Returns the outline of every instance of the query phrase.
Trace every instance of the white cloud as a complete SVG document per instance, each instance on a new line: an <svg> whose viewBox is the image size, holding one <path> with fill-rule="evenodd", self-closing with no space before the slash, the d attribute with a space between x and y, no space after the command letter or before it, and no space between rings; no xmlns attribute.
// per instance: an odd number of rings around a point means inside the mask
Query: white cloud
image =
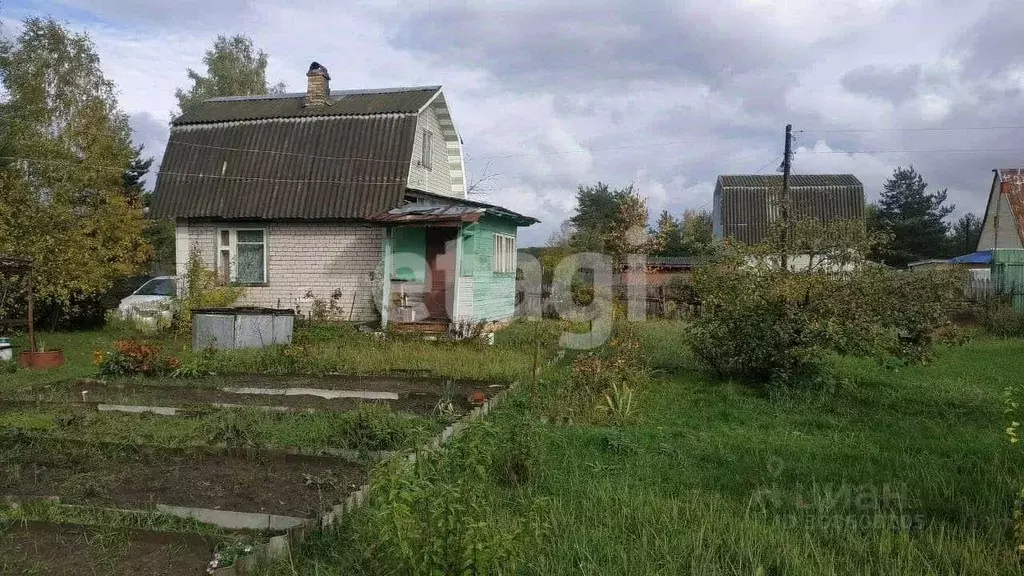
<svg viewBox="0 0 1024 576"><path fill-rule="evenodd" d="M852 172L864 181L870 200L896 165L913 163L935 187L948 189L962 209L981 210L991 167L1019 163L1024 153L896 153L889 150L1011 149L1024 131L900 132L890 128L1005 126L1024 125L1024 60L1017 49L1024 18L1013 0L950 1L946 0L707 0L624 4L578 0L378 2L334 3L312 0L284 4L261 0L146 2L139 0L72 0L62 3L18 0L4 3L3 32L12 33L21 17L50 13L94 38L105 72L119 85L121 105L131 116L139 141L158 154L176 87L187 85L186 67L201 68L201 57L216 34L246 33L270 55L268 77L301 91L308 62L316 60L329 67L335 89L443 83L468 152L470 177L485 170L499 174L487 199L544 219L544 224L524 232L524 243L543 242L572 211L576 185L601 180L620 187L634 181L650 199L651 210L708 207L717 174L775 170L781 151L783 125L793 123L798 132L797 172Z"/></svg>

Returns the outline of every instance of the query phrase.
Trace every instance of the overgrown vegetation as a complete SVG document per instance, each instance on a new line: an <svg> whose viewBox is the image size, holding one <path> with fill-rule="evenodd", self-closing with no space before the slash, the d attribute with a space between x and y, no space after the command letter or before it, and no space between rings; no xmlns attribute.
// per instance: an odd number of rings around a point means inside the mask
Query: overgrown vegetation
<svg viewBox="0 0 1024 576"><path fill-rule="evenodd" d="M399 450L414 447L440 432L443 421L429 418L400 415L383 406L366 405L348 412L283 413L256 409L220 410L196 406L190 415L176 417L108 412L92 412L80 413L70 410L23 409L0 412L0 428L36 430L52 437L89 441L155 445L175 448L193 446L221 446L250 452L266 449L295 448L310 452L345 449L367 452Z"/></svg>
<svg viewBox="0 0 1024 576"><path fill-rule="evenodd" d="M293 564L284 559L268 569L275 574L314 573L325 570L330 573L391 574L516 574L529 565L533 552L546 542L545 512L548 500L516 497L515 492L534 484L542 472L539 466L539 440L535 421L522 416L500 417L477 424L448 450L419 452L414 463L405 458L395 458L380 464L373 474L373 482L367 504L348 516L340 530L313 538L309 546L344 551L325 558L294 557ZM495 501L495 489L511 491L501 503Z"/></svg>
<svg viewBox="0 0 1024 576"><path fill-rule="evenodd" d="M374 493L364 509L348 516L339 530L310 540L287 560L268 569L266 574L452 573L451 563L463 558L461 540L445 539L476 519L475 502L486 502L488 522L498 525L537 515L524 525L539 529L543 544L537 546L529 529L520 534L529 551L469 573L568 574L919 574L923 564L940 574L1021 574L1016 541L1008 529L1024 463L1024 454L1008 450L1001 424L1002 388L1015 381L1015 356L1022 353L1020 341L980 338L959 348L940 345L932 363L891 369L869 360L829 355L826 360L836 383L830 388L775 389L766 395L703 376L686 348L687 330L684 324L664 321L636 325L636 337L654 378L634 400L634 416L609 429L607 421L541 424L530 415L529 387L440 455L447 463L420 471L401 463L401 477L386 476L387 494ZM504 467L527 470L524 482L496 472L502 466L486 464L482 470L471 470L478 428L510 453L525 452L527 464ZM571 379L572 358L543 373L541 409L563 399L555 393ZM490 527L477 535L491 550ZM459 486L460 478L472 480L471 493ZM452 507L461 498L475 504Z"/></svg>
<svg viewBox="0 0 1024 576"><path fill-rule="evenodd" d="M702 305L702 314L693 322L690 342L694 354L719 377L738 379L757 384L801 384L820 379L827 358L832 353L870 357L882 362L918 362L928 358L937 339L951 334L950 314L961 299L962 277L958 271L942 270L908 273L875 266L863 260L873 241L858 224L799 222L784 230L777 230L771 240L755 248L736 248L694 272L694 286ZM781 254L786 254L787 266L780 265Z"/></svg>
<svg viewBox="0 0 1024 576"><path fill-rule="evenodd" d="M94 354L93 360L102 376L118 376L139 375L150 376L169 373L179 368L181 362L175 355L166 355L158 344L136 340L116 340L112 351L97 350Z"/></svg>
<svg viewBox="0 0 1024 576"><path fill-rule="evenodd" d="M175 307L175 331L178 339L187 340L191 335L191 314L194 309L229 307L245 294L244 288L220 283L216 271L208 268L198 247L193 247L190 253L185 275L183 279L184 289L176 300Z"/></svg>

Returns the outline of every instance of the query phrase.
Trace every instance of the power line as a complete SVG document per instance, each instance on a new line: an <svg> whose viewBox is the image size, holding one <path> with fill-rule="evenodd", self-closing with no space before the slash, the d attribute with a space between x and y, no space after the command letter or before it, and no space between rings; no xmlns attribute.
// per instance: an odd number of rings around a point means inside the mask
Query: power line
<svg viewBox="0 0 1024 576"><path fill-rule="evenodd" d="M773 158L759 168L752 172L754 174L759 174L767 168L773 164L781 158L781 154L776 154Z"/></svg>
<svg viewBox="0 0 1024 576"><path fill-rule="evenodd" d="M884 132L946 132L969 131L985 131L1008 130L1024 130L1024 126L986 126L984 127L919 127L897 128L854 129L805 129L794 131L800 133L861 133Z"/></svg>
<svg viewBox="0 0 1024 576"><path fill-rule="evenodd" d="M896 153L900 154L911 153L1008 153L1010 152L1015 153L1024 152L1023 148L991 149L900 149L878 150L817 150L808 148L800 149L800 154L885 154Z"/></svg>
<svg viewBox="0 0 1024 576"><path fill-rule="evenodd" d="M158 175L203 178L212 178L230 180L260 182L295 183L320 184L351 184L391 186L405 180L405 178L396 178L392 181L386 182L359 180L296 179L287 179L207 174L180 172L158 170L152 172ZM121 174L125 172L126 168L106 165L86 164L57 160L4 156L0 156L0 159L82 167L89 169L107 169Z"/></svg>

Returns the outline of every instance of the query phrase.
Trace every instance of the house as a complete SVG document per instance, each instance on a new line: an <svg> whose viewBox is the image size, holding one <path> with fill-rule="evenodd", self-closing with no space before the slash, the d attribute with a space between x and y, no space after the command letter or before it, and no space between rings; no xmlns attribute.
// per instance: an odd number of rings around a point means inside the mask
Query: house
<svg viewBox="0 0 1024 576"><path fill-rule="evenodd" d="M747 245L758 244L766 240L771 227L782 216L779 199L781 195L783 175L719 175L713 197L712 221L715 238L728 238ZM818 175L791 175L788 193L789 203L789 217L794 220L813 219L826 223L841 221L863 221L865 214L864 188L859 179L849 174L822 174ZM790 264L795 268L808 267L816 255L794 254Z"/></svg>
<svg viewBox="0 0 1024 576"><path fill-rule="evenodd" d="M328 70L314 62L308 71L306 93L209 99L174 120L155 189L152 211L155 218L175 218L177 273L183 275L192 249L227 282L248 287L241 305L308 310L319 300L339 319L358 321L427 321L445 325L455 322L503 322L514 313L517 229L538 221L499 206L467 199L462 143L441 86L341 91L330 91Z"/></svg>
<svg viewBox="0 0 1024 576"><path fill-rule="evenodd" d="M977 250L1024 249L1024 169L996 169L989 195Z"/></svg>
<svg viewBox="0 0 1024 576"><path fill-rule="evenodd" d="M646 266L645 271L646 281L648 286L661 286L671 278L675 276L681 276L689 278L695 265L696 267L697 258L688 256L664 257L660 256L648 256L646 260Z"/></svg>

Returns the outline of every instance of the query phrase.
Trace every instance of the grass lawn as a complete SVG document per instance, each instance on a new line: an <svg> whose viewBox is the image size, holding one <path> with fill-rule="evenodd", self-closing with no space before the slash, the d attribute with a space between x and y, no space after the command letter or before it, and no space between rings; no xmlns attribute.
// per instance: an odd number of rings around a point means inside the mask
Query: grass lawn
<svg viewBox="0 0 1024 576"><path fill-rule="evenodd" d="M539 462L528 484L512 488L501 482L483 482L478 488L490 502L489 518L508 518L542 498L547 528L542 544L531 547L515 573L540 575L573 574L673 575L684 574L811 575L834 574L1023 574L1009 522L1015 498L1024 483L1024 456L1004 438L1003 389L1020 383L1019 359L1024 355L1024 341L978 339L962 347L942 348L933 364L888 371L868 362L840 359L833 364L842 382L831 390L764 394L738 385L712 381L692 369L675 325L655 322L645 327L644 348L658 372L655 382L640 396L634 420L620 427L540 425ZM269 568L267 574L358 574L371 572L354 539L356 517L342 530L313 538L288 561ZM526 402L511 402L489 420L507 435L515 435L516 411L526 411Z"/></svg>
<svg viewBox="0 0 1024 576"><path fill-rule="evenodd" d="M391 372L423 371L438 377L511 382L529 373L532 367L533 342L535 337L551 341L553 324L546 324L539 333L531 325L520 323L498 333L495 346L471 343L433 342L395 337L379 340L348 327L320 326L297 328L295 336L295 354L290 357L283 355L281 349L241 350L221 352L207 359L205 367L217 373L260 373L264 374L331 373L350 375L384 374ZM36 340L44 342L47 349L63 349L66 359L65 367L51 370L18 370L0 375L0 391L72 381L77 378L97 376L97 369L92 363L93 353L98 350L110 351L118 335L104 330L73 332L40 332ZM179 355L183 361L196 354L188 349L188 343L162 338L161 343L165 351ZM14 339L16 350L27 350L27 337L21 336Z"/></svg>
<svg viewBox="0 0 1024 576"><path fill-rule="evenodd" d="M102 330L88 330L73 332L40 332L36 333L37 343L42 342L46 349L63 349L66 362L62 368L46 370L31 370L19 369L12 373L0 373L0 391L39 385L43 385L85 377L96 377L96 367L92 365L92 353L97 350L110 350L116 337L112 333ZM28 338L24 334L14 338L15 353L28 349Z"/></svg>

